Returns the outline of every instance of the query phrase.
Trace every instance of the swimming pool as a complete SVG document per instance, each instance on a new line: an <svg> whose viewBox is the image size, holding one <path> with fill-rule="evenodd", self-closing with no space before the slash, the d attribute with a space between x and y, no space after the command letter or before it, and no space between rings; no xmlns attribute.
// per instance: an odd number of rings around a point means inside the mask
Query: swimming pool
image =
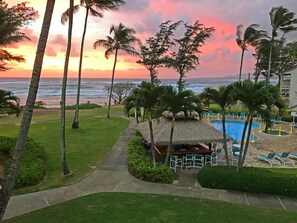
<svg viewBox="0 0 297 223"><path fill-rule="evenodd" d="M238 121L226 121L226 134L231 137L235 140L241 140L243 128L244 126L244 122ZM216 120L215 121L211 121L212 125L213 123L214 128L222 132L223 132L222 123L222 121ZM259 125L255 123L252 124L252 129L255 128L259 128ZM256 138L257 137L253 138L256 139Z"/></svg>

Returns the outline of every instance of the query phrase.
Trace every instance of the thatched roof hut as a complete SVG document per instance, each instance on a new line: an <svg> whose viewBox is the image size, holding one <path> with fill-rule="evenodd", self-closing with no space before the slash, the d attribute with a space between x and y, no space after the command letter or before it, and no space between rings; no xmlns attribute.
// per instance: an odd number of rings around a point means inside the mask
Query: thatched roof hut
<svg viewBox="0 0 297 223"><path fill-rule="evenodd" d="M204 144L219 142L223 142L223 133L209 125L203 120L192 119L188 120L182 119L178 119L175 123L174 131L173 136L173 140L172 144L175 145L187 144L190 145L196 145L200 143L206 143ZM153 129L155 145L158 146L164 146L169 144L170 133L171 125L171 119L163 117L158 118L160 119L153 119ZM148 122L145 122L138 124L138 129L141 134L146 141L150 143L150 135ZM227 137L227 141L230 141L232 139L229 137Z"/></svg>

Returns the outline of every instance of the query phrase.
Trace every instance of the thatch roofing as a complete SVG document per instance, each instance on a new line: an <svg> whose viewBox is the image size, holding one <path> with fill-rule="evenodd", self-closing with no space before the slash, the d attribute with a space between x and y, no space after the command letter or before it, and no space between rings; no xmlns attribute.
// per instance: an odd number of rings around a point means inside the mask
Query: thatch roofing
<svg viewBox="0 0 297 223"><path fill-rule="evenodd" d="M199 143L223 142L223 134L219 131L213 127L209 125L202 120L201 121L194 119L190 120L176 120L174 129L173 138L173 145L187 144L192 145L196 145ZM160 146L169 144L170 133L171 125L171 120L160 116L159 121L155 118L152 124L153 125L153 129L155 145ZM138 124L138 129L141 134L146 141L150 142L150 135L148 122L145 122ZM228 136L227 141L232 140Z"/></svg>

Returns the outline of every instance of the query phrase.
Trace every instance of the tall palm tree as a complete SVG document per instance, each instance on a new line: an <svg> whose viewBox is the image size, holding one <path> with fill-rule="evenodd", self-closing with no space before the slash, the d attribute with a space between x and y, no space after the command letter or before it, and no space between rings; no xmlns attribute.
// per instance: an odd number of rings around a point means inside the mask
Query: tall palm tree
<svg viewBox="0 0 297 223"><path fill-rule="evenodd" d="M282 31L284 36L287 33L297 30L297 19L294 12L291 12L287 9L282 6L278 7L273 7L269 13L272 31L271 29L270 47L269 58L268 70L267 79L266 77L267 82L270 82L271 69L271 65L272 49L274 45L274 41L277 36L279 31Z"/></svg>
<svg viewBox="0 0 297 223"><path fill-rule="evenodd" d="M241 25L241 24L237 26L236 36L237 38L236 39L237 45L242 49L240 66L239 75L239 81L241 81L244 53L248 48L248 45L254 46L255 47L258 43L261 38L266 35L266 32L259 30L258 31L259 25L257 24L252 24L247 27L243 34L242 28L243 30L243 25Z"/></svg>
<svg viewBox="0 0 297 223"><path fill-rule="evenodd" d="M71 49L72 30L73 24L73 20L74 4L74 0L70 0L69 2L70 6L68 11L67 12L69 18L68 35L67 46L65 59L62 85L61 102L61 110L60 131L60 142L61 156L62 170L64 175L66 175L70 173L70 171L67 164L66 152L65 133L65 115L66 95L66 88L67 84L68 68Z"/></svg>
<svg viewBox="0 0 297 223"><path fill-rule="evenodd" d="M10 91L1 90L0 88L0 111L5 109L9 109L15 111L17 116L19 115L21 111L19 103L20 103L20 99L16 96Z"/></svg>
<svg viewBox="0 0 297 223"><path fill-rule="evenodd" d="M228 167L229 165L228 152L227 146L226 127L225 123L226 119L226 113L228 108L236 103L236 101L233 96L233 93L234 89L232 85L227 85L229 86L223 86L218 89L219 90L208 87L210 88L205 88L203 92L200 94L201 98L205 98L210 100L219 105L222 113L222 117L223 137L223 142L224 140L223 148L224 148L227 165Z"/></svg>
<svg viewBox="0 0 297 223"><path fill-rule="evenodd" d="M166 87L161 97L161 104L163 108L169 111L172 115L171 123L170 138L165 161L163 165L167 165L169 161L170 153L172 145L174 130L177 112L178 113L183 111L186 119L189 112L190 113L194 111L198 113L198 114L201 119L203 109L202 111L201 103L198 97L196 97L192 91L188 90L181 91L177 91L176 89L171 86L166 86Z"/></svg>
<svg viewBox="0 0 297 223"><path fill-rule="evenodd" d="M82 69L83 53L85 38L88 20L89 15L102 18L103 16L103 11L108 10L116 10L119 8L120 4L126 3L122 0L80 0L80 6L85 7L86 11L84 23L84 27L82 37L80 51L79 67L78 72L78 84L77 91L76 106L74 118L72 126L72 128L78 128L79 126L79 107L80 93L81 79ZM67 11L62 14L62 22L66 23L65 22L68 20L68 15ZM74 6L74 12L78 12L79 5L75 5L77 6Z"/></svg>
<svg viewBox="0 0 297 223"><path fill-rule="evenodd" d="M108 59L113 52L115 55L113 68L112 73L111 85L109 95L108 109L107 114L107 118L110 118L110 113L111 99L113 88L114 77L117 59L119 49L124 51L128 54L136 56L139 55L136 51L134 47L132 45L136 44L137 42L140 46L140 40L133 35L136 33L134 29L126 27L121 22L118 26L112 25L110 29L110 34L113 34L113 39L111 36L107 36L106 39L99 39L94 42L94 48L101 47L101 46L105 48L106 49L105 54L106 59Z"/></svg>
<svg viewBox="0 0 297 223"><path fill-rule="evenodd" d="M248 109L248 113L245 122L241 140L241 147L238 163L238 168L242 167L247 153L250 140L252 124L253 124L253 117L256 112L261 114L265 114L269 111L271 111L272 107L276 105L279 106L281 101L282 101L279 90L277 86L273 86L265 81L260 81L256 83L249 80L245 80L247 81L233 83L235 89L234 98L242 102L244 106ZM247 137L245 142L245 136ZM265 110L262 108L265 107Z"/></svg>
<svg viewBox="0 0 297 223"><path fill-rule="evenodd" d="M46 8L43 22L39 39L33 68L31 81L27 98L22 120L19 132L19 134L14 153L11 165L8 171L6 182L0 193L0 221L3 217L14 186L16 177L21 163L21 158L25 148L25 144L29 129L33 112L33 110L36 99L42 67L44 54L48 37L49 30L51 22L52 15L55 3L55 0L47 0Z"/></svg>

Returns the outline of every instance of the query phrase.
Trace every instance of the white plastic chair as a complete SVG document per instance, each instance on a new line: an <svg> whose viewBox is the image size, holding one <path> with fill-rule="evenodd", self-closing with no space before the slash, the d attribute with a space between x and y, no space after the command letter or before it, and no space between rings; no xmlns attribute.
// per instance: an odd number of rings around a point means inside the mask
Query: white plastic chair
<svg viewBox="0 0 297 223"><path fill-rule="evenodd" d="M171 155L170 158L170 168L174 170L176 172L177 167L180 167L182 170L183 165L183 161L182 158L179 158L176 156Z"/></svg>
<svg viewBox="0 0 297 223"><path fill-rule="evenodd" d="M203 155L199 154L195 154L194 157L193 164L194 168L200 168L204 167L204 159Z"/></svg>
<svg viewBox="0 0 297 223"><path fill-rule="evenodd" d="M210 155L206 155L205 160L206 158L205 162L205 166L208 165L213 166L217 165L218 156L217 153L214 152Z"/></svg>
<svg viewBox="0 0 297 223"><path fill-rule="evenodd" d="M186 156L184 156L184 164L186 169L190 168L194 168L194 155L192 154L186 154Z"/></svg>

